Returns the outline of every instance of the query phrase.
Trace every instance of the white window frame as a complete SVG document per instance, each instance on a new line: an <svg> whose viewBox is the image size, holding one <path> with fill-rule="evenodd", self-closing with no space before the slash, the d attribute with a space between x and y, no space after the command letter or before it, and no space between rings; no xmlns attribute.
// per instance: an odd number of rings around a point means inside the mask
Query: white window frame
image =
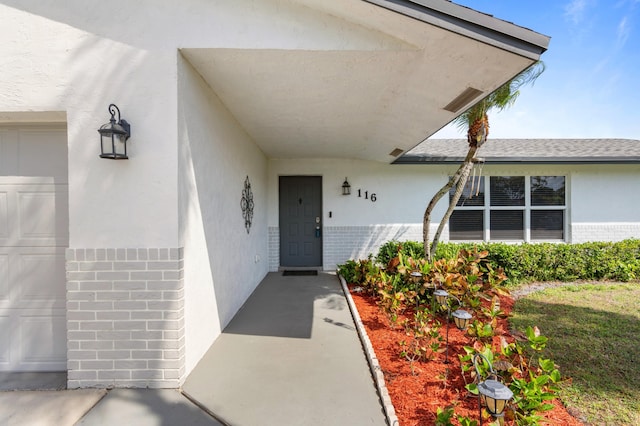
<svg viewBox="0 0 640 426"><path fill-rule="evenodd" d="M484 206L456 206L454 212L458 210L479 210L483 211L483 218L484 224L482 232L483 237L482 241L489 242L501 242L510 243L533 242L537 243L548 242L565 242L569 241L569 176L565 174L541 173L537 174L501 174L487 175L483 176L484 202ZM565 194L564 205L560 206L531 206L531 176L562 176L565 180ZM490 206L490 183L491 177L501 177L524 177L525 181L525 193L524 206ZM491 210L519 210L524 212L523 223L523 239L501 240L491 240L490 220ZM563 210L563 239L531 239L531 211L536 210ZM479 240L453 240L449 239L451 241L468 242L481 241Z"/></svg>

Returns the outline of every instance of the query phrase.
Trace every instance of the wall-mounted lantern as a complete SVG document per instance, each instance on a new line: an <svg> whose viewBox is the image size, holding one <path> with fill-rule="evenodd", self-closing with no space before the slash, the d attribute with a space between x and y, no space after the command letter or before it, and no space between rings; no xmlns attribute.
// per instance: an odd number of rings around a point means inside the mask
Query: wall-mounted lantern
<svg viewBox="0 0 640 426"><path fill-rule="evenodd" d="M350 195L351 191L351 186L348 181L346 177L342 185L342 195Z"/></svg>
<svg viewBox="0 0 640 426"><path fill-rule="evenodd" d="M131 133L130 124L125 120L121 118L119 108L114 104L110 104L108 108L111 117L109 122L101 126L98 130L101 140L101 151L100 158L119 160L117 159L128 159L126 145ZM115 117L117 112L117 122Z"/></svg>

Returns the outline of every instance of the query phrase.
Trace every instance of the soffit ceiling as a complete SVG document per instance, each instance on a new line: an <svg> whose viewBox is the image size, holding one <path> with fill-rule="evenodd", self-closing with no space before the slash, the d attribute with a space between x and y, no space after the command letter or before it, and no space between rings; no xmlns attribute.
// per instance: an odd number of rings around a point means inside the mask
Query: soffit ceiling
<svg viewBox="0 0 640 426"><path fill-rule="evenodd" d="M406 152L440 129L468 107L527 67L534 59L444 28L438 25L423 22L363 1L341 2L305 0L303 6L322 16L329 33L333 25L344 33L359 34L351 40L281 49L263 48L210 48L182 49L182 54L200 74L242 127L269 158L341 158L391 162L396 159L389 154L397 147ZM442 109L470 86L483 93L455 113Z"/></svg>

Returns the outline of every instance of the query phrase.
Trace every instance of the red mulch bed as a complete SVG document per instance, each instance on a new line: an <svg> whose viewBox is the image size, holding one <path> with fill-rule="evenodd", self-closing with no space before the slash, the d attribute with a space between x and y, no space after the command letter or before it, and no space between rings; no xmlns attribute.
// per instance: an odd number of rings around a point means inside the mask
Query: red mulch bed
<svg viewBox="0 0 640 426"><path fill-rule="evenodd" d="M454 405L456 415L462 415L474 419L478 418L477 397L473 396L464 388L465 384L461 371L458 354L464 354L463 347L470 345L470 340L451 323L449 329L449 363L445 364L445 353L438 354L432 362L413 362L413 373L410 362L399 357L400 348L398 342L407 338L400 326L393 329L387 316L381 311L373 297L365 294L350 291L382 369L388 390L401 426L417 426L434 425L437 408L444 408L450 405ZM547 418L549 425L567 425L579 426L583 424L570 415L559 401L554 401L555 408L542 414ZM509 297L502 297L500 307L508 315L513 307L513 299ZM498 327L505 335L508 328L506 319L501 319ZM441 332L444 336L447 327L443 325Z"/></svg>

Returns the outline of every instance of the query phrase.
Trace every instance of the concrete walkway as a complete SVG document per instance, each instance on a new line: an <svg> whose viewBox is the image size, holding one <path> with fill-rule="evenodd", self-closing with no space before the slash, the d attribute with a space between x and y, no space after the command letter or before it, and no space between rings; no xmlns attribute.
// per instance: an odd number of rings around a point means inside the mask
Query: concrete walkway
<svg viewBox="0 0 640 426"><path fill-rule="evenodd" d="M113 426L135 425L140 426L171 426L178 425L217 426L221 424L181 394L178 390L168 389L161 390L151 389L114 389L109 391L102 389L82 389L76 390L42 391L0 391L0 425L5 426Z"/></svg>
<svg viewBox="0 0 640 426"><path fill-rule="evenodd" d="M386 425L386 419L354 323L338 278L332 274L321 273L317 276L284 276L280 273L269 273L187 379L182 391L226 423L239 426L300 425L311 426L318 425Z"/></svg>
<svg viewBox="0 0 640 426"><path fill-rule="evenodd" d="M149 426L198 425L268 426L272 425L337 426L386 425L386 419L345 297L336 275L321 273L317 276L284 276L280 273L269 273L187 379L182 390L134 389L97 389L63 390L67 374L0 373L0 426L26 425L49 426L97 426L126 425Z"/></svg>
<svg viewBox="0 0 640 426"><path fill-rule="evenodd" d="M111 425L159 426L180 425L206 425L217 426L221 424L183 395L179 390L169 389L88 389L66 390L66 372L56 373L12 373L0 372L0 426L65 426L82 425L86 426Z"/></svg>

